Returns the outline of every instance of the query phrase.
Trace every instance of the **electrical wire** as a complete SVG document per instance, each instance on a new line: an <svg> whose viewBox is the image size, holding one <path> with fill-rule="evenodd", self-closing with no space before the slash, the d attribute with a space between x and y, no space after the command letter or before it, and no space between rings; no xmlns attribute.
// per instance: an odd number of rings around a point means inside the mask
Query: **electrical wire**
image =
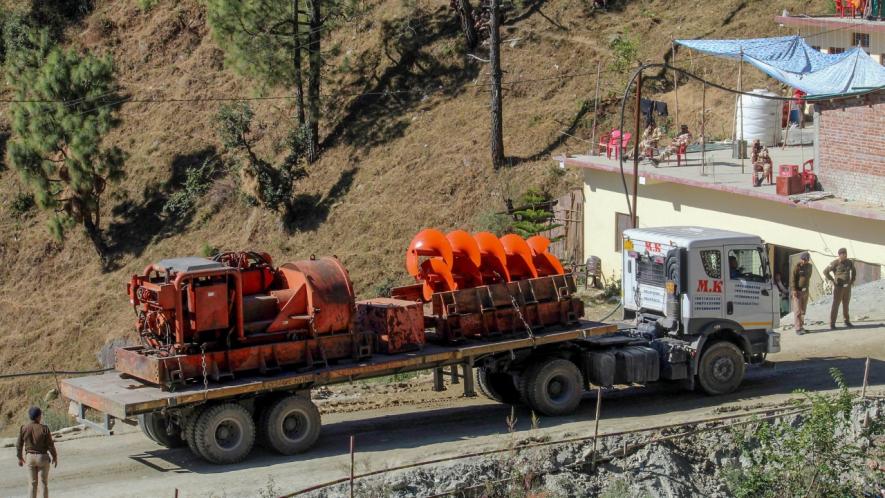
<svg viewBox="0 0 885 498"><path fill-rule="evenodd" d="M90 370L70 371L61 370L49 371L39 371L18 373L6 374L0 374L0 379L4 379L24 377L34 376L65 375L74 375L89 374L102 373L114 370L114 368L105 368L103 369Z"/></svg>

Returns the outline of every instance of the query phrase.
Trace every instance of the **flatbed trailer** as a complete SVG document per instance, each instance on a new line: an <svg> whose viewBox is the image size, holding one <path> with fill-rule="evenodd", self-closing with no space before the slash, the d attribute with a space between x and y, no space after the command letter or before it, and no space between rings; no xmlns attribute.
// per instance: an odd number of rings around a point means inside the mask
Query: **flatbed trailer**
<svg viewBox="0 0 885 498"><path fill-rule="evenodd" d="M220 383L196 383L170 390L115 372L61 380L61 392L76 408L78 421L111 436L117 421L133 425L138 424L149 438L166 447L189 446L197 455L215 463L230 463L244 459L256 440L284 454L304 452L316 441L320 427L319 412L310 399L311 388L422 370L434 371L434 388L441 391L444 377L449 374L460 378L466 395L473 395L475 388L488 397L503 403L524 403L540 413L554 415L569 413L575 409L588 385L655 381L663 370L656 351L648 347L649 341L618 329L616 324L579 320L576 324L548 328L507 338L472 340L453 345L428 344L418 351L388 355L375 355L360 361L342 360L323 368L306 371L285 371L272 375L251 375ZM284 418L279 424L272 421L275 416Z"/></svg>

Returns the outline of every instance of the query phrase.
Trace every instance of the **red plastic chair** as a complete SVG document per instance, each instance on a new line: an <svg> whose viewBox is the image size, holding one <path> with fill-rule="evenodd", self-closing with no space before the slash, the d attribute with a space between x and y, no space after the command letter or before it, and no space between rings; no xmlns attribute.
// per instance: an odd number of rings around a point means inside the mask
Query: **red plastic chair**
<svg viewBox="0 0 885 498"><path fill-rule="evenodd" d="M845 17L846 14L849 14L852 18L856 16L859 11L862 15L865 10L865 6L866 0L860 1L856 7L852 0L835 0L836 11L840 14L840 17Z"/></svg>
<svg viewBox="0 0 885 498"><path fill-rule="evenodd" d="M619 130L612 130L611 137L608 148L610 157L610 153L613 149L615 153L614 158L618 159L622 153L626 153L627 147L632 137L630 132L622 132Z"/></svg>
<svg viewBox="0 0 885 498"><path fill-rule="evenodd" d="M675 154L677 162L677 166L682 166L682 161L686 153L687 148L687 144L680 144L676 149ZM672 156L669 156L667 160L669 165L672 160ZM687 158L686 163L687 165Z"/></svg>
<svg viewBox="0 0 885 498"><path fill-rule="evenodd" d="M598 153L603 153L604 151L608 157L609 155L609 146L611 139L611 132L601 135L598 145Z"/></svg>

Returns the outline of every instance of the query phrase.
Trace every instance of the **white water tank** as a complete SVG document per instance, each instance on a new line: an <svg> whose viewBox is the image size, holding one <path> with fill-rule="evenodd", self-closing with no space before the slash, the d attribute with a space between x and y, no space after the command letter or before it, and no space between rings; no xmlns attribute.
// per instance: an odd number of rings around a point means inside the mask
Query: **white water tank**
<svg viewBox="0 0 885 498"><path fill-rule="evenodd" d="M735 127L735 134L738 140L746 140L748 144L748 150L754 140L759 139L763 146L777 146L781 139L781 122L782 102L779 100L763 98L751 95L740 95L737 104ZM755 89L750 93L755 95L778 96L774 93L763 89Z"/></svg>

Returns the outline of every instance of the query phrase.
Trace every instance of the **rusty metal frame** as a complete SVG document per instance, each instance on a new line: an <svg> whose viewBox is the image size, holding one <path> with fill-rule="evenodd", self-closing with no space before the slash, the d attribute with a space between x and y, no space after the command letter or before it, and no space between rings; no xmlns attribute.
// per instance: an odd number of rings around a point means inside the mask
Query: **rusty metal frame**
<svg viewBox="0 0 885 498"><path fill-rule="evenodd" d="M201 386L189 386L173 392L165 391L132 379L123 378L117 373L67 379L60 381L62 395L66 398L80 403L105 414L121 419L168 408L204 403L208 401L252 396L273 391L289 391L413 371L426 370L463 363L468 359L474 361L484 356L540 346L610 334L617 331L617 325L585 321L576 324L538 333L531 337L523 337L491 342L471 342L458 346L429 345L422 351L386 356L375 356L368 359L307 372L287 372L271 377L253 376L240 378L227 383L212 385L205 389Z"/></svg>

